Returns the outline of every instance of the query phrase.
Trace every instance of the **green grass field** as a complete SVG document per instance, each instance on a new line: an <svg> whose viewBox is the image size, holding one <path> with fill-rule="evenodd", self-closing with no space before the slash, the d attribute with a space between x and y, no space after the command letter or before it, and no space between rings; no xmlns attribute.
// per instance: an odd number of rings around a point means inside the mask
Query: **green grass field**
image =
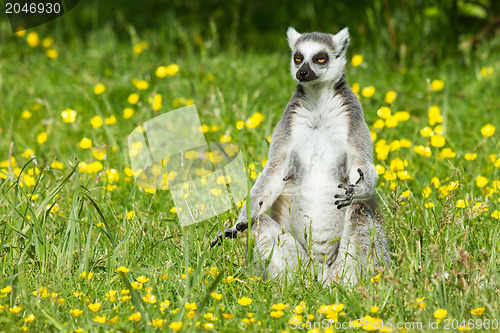
<svg viewBox="0 0 500 333"><path fill-rule="evenodd" d="M499 271L500 231L500 162L499 125L500 58L497 38L482 46L465 61L453 59L434 65L406 67L351 48L348 52L347 80L360 97L375 142L374 162L380 175L377 190L385 227L392 242L392 264L381 272L369 267L357 286L348 290L341 285L321 286L310 277L298 274L293 281L261 281L245 267L246 235L210 250L209 244L221 222L238 215L233 212L181 229L168 191L144 192L135 186L128 155L127 136L137 125L169 111L195 102L208 141L232 141L243 149L251 184L264 165L270 136L295 88L289 73L289 55L285 35L269 53L242 50L238 45L221 49L215 29L207 40L172 23L160 29L137 33L132 25L123 27L130 37L120 39L109 25L72 39L67 36L77 27L62 28L63 23L37 27L15 36L5 20L0 25L0 331L85 331L145 331L292 332L299 324L306 332L333 331L318 324L329 318L335 331L362 332L384 320L384 331L406 332L431 330L430 321L442 330L500 331ZM240 126L257 113L264 117L257 126ZM355 323L364 317L365 325Z"/></svg>

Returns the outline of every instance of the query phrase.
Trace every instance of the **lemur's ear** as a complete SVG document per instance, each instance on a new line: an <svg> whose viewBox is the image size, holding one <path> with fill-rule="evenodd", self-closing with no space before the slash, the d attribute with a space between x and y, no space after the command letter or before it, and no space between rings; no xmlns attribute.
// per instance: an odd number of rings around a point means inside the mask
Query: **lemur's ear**
<svg viewBox="0 0 500 333"><path fill-rule="evenodd" d="M337 58L341 56L345 56L345 54L348 44L349 46L350 39L349 35L348 28L344 28L339 32L332 37L336 50Z"/></svg>
<svg viewBox="0 0 500 333"><path fill-rule="evenodd" d="M293 49L295 45L296 42L301 35L301 34L296 31L293 27L289 27L287 31L287 37L290 48Z"/></svg>

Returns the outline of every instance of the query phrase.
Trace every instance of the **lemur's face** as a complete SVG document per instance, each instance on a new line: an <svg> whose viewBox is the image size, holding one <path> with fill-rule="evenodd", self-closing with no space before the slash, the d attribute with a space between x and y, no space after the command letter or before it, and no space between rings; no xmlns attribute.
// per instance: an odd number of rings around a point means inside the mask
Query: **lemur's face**
<svg viewBox="0 0 500 333"><path fill-rule="evenodd" d="M308 84L314 82L335 82L342 76L344 68L346 62L345 53L349 40L349 36L347 27L335 35L320 33L308 33L300 34L294 29L290 27L287 32L287 36L290 47L292 51L291 70L292 77L298 82L304 84Z"/></svg>

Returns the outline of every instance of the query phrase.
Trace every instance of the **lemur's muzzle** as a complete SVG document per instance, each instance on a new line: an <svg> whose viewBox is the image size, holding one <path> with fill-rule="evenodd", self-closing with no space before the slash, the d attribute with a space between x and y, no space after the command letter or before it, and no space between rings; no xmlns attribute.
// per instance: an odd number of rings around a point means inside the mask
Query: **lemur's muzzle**
<svg viewBox="0 0 500 333"><path fill-rule="evenodd" d="M308 63L304 63L299 69L296 74L296 78L301 82L304 82L313 80L317 78L316 74L314 72L310 67Z"/></svg>

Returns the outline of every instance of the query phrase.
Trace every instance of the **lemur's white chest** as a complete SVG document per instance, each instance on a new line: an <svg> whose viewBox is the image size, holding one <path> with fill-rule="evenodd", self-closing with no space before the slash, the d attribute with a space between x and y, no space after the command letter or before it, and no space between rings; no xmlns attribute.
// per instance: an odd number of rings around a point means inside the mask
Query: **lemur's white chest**
<svg viewBox="0 0 500 333"><path fill-rule="evenodd" d="M292 144L291 148L300 161L308 173L321 173L330 169L341 157L347 151L348 127L348 120L342 98L332 92L326 92L319 95L317 99L313 101L309 101L306 99L301 107L297 109L292 126Z"/></svg>
<svg viewBox="0 0 500 333"><path fill-rule="evenodd" d="M343 192L337 187L341 182L339 168L345 167L346 156L348 155L348 134L349 124L342 97L333 95L333 93L321 95L311 103L305 100L300 108L296 110L292 124L291 133L292 142L291 147L292 163L295 158L300 166L296 179L285 186L285 191L290 197L291 226L296 230L301 230L299 234L304 235L303 231L312 236L311 240L318 243L312 247L320 257L331 250L331 246L326 243L340 236L343 229L344 219L344 211L338 209L335 205L335 194ZM299 236L299 242L305 244L309 241L302 236Z"/></svg>

